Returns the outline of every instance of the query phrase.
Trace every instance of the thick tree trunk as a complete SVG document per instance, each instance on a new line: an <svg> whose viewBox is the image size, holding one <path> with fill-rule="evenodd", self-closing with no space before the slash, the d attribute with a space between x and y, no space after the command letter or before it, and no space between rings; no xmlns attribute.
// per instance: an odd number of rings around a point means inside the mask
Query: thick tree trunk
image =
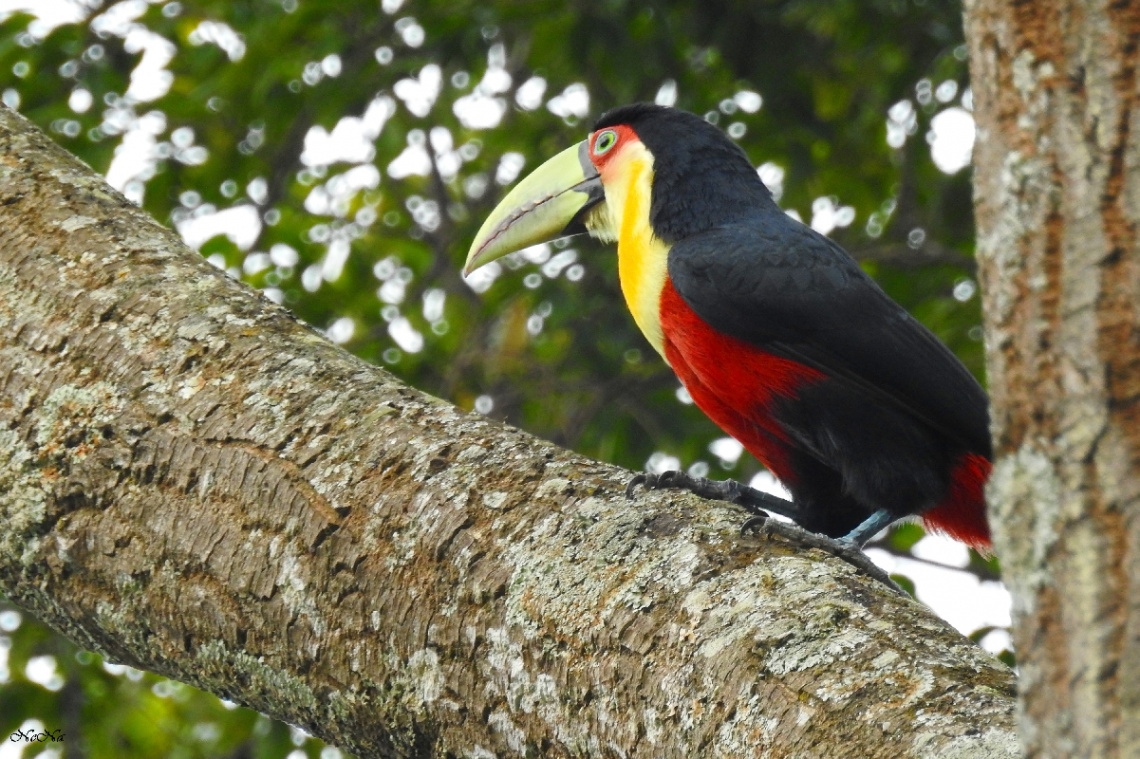
<svg viewBox="0 0 1140 759"><path fill-rule="evenodd" d="M974 0L965 7L979 136L975 154L979 263L988 327L988 364L998 458L989 489L997 550L1015 600L1014 637L1022 679L1021 735L1029 757L1140 756L1140 339L1140 79L1140 3L1061 0L985 3Z"/></svg>
<svg viewBox="0 0 1140 759"><path fill-rule="evenodd" d="M628 473L580 457L407 388L387 374L348 355L246 287L223 276L8 109L0 113L0 590L82 645L242 702L367 756L614 756L1009 757L1014 755L1012 674L925 610L837 560L774 541L738 537L739 513L692 497L658 493L630 503L621 492Z"/></svg>

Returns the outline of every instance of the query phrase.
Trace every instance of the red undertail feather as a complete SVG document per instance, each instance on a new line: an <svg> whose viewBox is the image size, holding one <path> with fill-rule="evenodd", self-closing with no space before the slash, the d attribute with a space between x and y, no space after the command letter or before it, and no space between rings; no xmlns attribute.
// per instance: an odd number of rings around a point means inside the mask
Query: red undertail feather
<svg viewBox="0 0 1140 759"><path fill-rule="evenodd" d="M976 454L968 453L960 457L953 471L950 491L943 501L922 515L923 521L927 528L940 532L967 544L979 551L988 554L992 548L990 531L986 517L984 491L992 466L991 462L984 457Z"/></svg>

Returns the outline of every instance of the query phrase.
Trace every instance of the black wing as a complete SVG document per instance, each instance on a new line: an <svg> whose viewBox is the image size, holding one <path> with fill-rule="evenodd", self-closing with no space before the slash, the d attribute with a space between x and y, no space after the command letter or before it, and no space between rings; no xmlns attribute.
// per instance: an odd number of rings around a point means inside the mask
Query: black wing
<svg viewBox="0 0 1140 759"><path fill-rule="evenodd" d="M715 329L750 343L767 352L805 364L860 390L868 399L890 404L927 423L970 451L992 458L986 395L972 375L944 344L884 293L844 250L827 238L779 211L693 235L672 245L668 258L668 272L674 287L692 310Z"/></svg>

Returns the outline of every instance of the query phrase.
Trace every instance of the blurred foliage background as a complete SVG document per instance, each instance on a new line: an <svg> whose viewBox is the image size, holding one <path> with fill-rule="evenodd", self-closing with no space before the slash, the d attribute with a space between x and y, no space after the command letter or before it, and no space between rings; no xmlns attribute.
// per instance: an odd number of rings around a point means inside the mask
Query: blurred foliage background
<svg viewBox="0 0 1140 759"><path fill-rule="evenodd" d="M982 336L972 257L973 232L968 152L973 130L959 4L951 0L708 0L697 2L446 0L125 0L0 0L0 95L219 266L287 307L352 352L387 368L416 387L584 453L631 469L684 467L697 473L751 479L761 468L702 416L636 329L619 296L613 252L580 238L510 256L465 282L458 271L479 222L518 175L584 136L595 117L610 107L637 100L674 103L722 126L745 149L785 209L842 242L891 294L945 340L981 376ZM189 688L79 651L12 606L0 610L0 734L62 729L65 742L6 743L0 756L337 757L342 753L298 731ZM920 527L906 524L877 546L888 555L908 556L923 537ZM963 552L955 565L983 580L996 581L996 565ZM988 625L974 634L995 651L1006 645L1000 631Z"/></svg>

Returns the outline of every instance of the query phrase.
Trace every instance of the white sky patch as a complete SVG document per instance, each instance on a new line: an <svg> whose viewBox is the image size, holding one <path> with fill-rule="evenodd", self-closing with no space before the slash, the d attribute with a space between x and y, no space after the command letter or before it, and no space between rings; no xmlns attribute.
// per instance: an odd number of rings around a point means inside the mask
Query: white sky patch
<svg viewBox="0 0 1140 759"><path fill-rule="evenodd" d="M834 229L848 226L855 220L855 209L850 206L840 206L834 198L825 196L814 199L812 206L812 218L810 226L819 233L826 235L831 233Z"/></svg>
<svg viewBox="0 0 1140 759"><path fill-rule="evenodd" d="M676 80L670 79L664 82L659 88L655 96L654 101L657 105L666 106L671 106L675 105L678 93Z"/></svg>
<svg viewBox="0 0 1140 759"><path fill-rule="evenodd" d="M357 117L342 117L330 133L320 125L311 127L305 136L304 147L300 160L306 165L311 166L326 165L338 162L359 163L372 160L376 154L372 141L366 138L361 119Z"/></svg>
<svg viewBox="0 0 1140 759"><path fill-rule="evenodd" d="M568 86L558 95L552 98L547 105L548 109L554 114L563 118L583 118L588 115L590 106L588 89L584 83L575 83Z"/></svg>
<svg viewBox="0 0 1140 759"><path fill-rule="evenodd" d="M362 127L364 134L374 140L382 131L386 123L396 111L396 103L392 98L386 95L382 95L372 100L362 117Z"/></svg>
<svg viewBox="0 0 1140 759"><path fill-rule="evenodd" d="M896 102L888 111L888 116L886 124L888 145L893 148L900 148L905 144L907 137L914 134L917 129L917 113L912 101L906 99Z"/></svg>
<svg viewBox="0 0 1140 759"><path fill-rule="evenodd" d="M567 248L555 254L547 261L542 266L542 273L547 277L551 279L557 278L568 267L574 264L578 258L578 253L576 249L571 248Z"/></svg>
<svg viewBox="0 0 1140 759"><path fill-rule="evenodd" d="M58 670L55 657L50 655L32 656L27 662L25 669L25 675L30 681L40 685L50 691L57 691L63 686L64 681Z"/></svg>
<svg viewBox="0 0 1140 759"><path fill-rule="evenodd" d="M121 37L125 37L131 27L137 19L144 15L148 7L146 0L125 0L112 5L103 13L95 17L91 23L92 31Z"/></svg>
<svg viewBox="0 0 1140 759"><path fill-rule="evenodd" d="M73 0L0 0L0 18L16 12L23 12L35 14L40 21L39 31L46 34L60 25L78 23L87 17L89 10L84 8L82 4Z"/></svg>
<svg viewBox="0 0 1140 759"><path fill-rule="evenodd" d="M123 122L126 130L120 143L116 148L105 178L108 184L124 193L132 202L141 203L143 196L143 182L153 176L159 156L159 145L157 137L165 131L167 126L165 115L157 111L150 112L139 118L132 118L128 109L119 109L122 114Z"/></svg>
<svg viewBox="0 0 1140 759"><path fill-rule="evenodd" d="M188 126L183 126L172 130L170 144L174 147L173 157L180 162L190 165L198 165L205 162L208 157L208 150L203 146L195 145L195 134L193 128Z"/></svg>
<svg viewBox="0 0 1140 759"><path fill-rule="evenodd" d="M388 175L394 179L402 179L412 175L427 176L431 173L431 158L422 143L414 145L410 144L394 159L390 162L387 168Z"/></svg>
<svg viewBox="0 0 1140 759"><path fill-rule="evenodd" d="M785 170L780 166L772 162L766 162L756 169L761 181L768 187L777 203L782 196L784 189L783 184L785 176Z"/></svg>
<svg viewBox="0 0 1140 759"><path fill-rule="evenodd" d="M404 301L406 293L406 285L402 281L393 278L385 281L377 290L377 295L378 299L387 304L394 305L399 305Z"/></svg>
<svg viewBox="0 0 1140 759"><path fill-rule="evenodd" d="M442 72L440 67L433 63L425 66L421 70L417 78L405 78L397 81L393 88L395 95L403 101L405 105L412 114L421 118L427 116L434 104L442 88Z"/></svg>
<svg viewBox="0 0 1140 759"><path fill-rule="evenodd" d="M68 99L68 105L71 110L76 113L85 113L90 109L94 102L93 94L85 88L75 88L71 93Z"/></svg>
<svg viewBox="0 0 1140 759"><path fill-rule="evenodd" d="M446 299L446 291L440 288L429 288L423 295L423 307L422 311L425 320L429 322L434 322L443 318Z"/></svg>
<svg viewBox="0 0 1140 759"><path fill-rule="evenodd" d="M788 500L793 499L790 493L772 473L768 471L762 471L755 475L748 483L750 487Z"/></svg>
<svg viewBox="0 0 1140 759"><path fill-rule="evenodd" d="M506 60L505 47L500 43L492 46L488 53L488 66L480 82L476 86L476 90L485 94L492 95L504 93L510 90L512 83L512 78L505 68Z"/></svg>
<svg viewBox="0 0 1140 759"><path fill-rule="evenodd" d="M176 224L177 230L187 245L198 250L209 240L219 235L225 235L238 249L247 250L252 247L260 233L261 227L260 214L255 206L248 204L241 204L227 209L189 218Z"/></svg>
<svg viewBox="0 0 1140 759"><path fill-rule="evenodd" d="M958 82L949 79L941 82L935 90L934 94L938 101L945 103L952 101L957 94L958 90Z"/></svg>
<svg viewBox="0 0 1140 759"><path fill-rule="evenodd" d="M242 263L242 269L245 274L252 275L259 273L269 268L272 264L272 260L269 254L264 252L255 252L246 256Z"/></svg>
<svg viewBox="0 0 1140 759"><path fill-rule="evenodd" d="M442 126L436 126L431 129L428 136L430 144L435 155L435 161L437 169L444 180L449 180L457 176L463 163L462 153L454 149L454 138L450 130Z"/></svg>
<svg viewBox="0 0 1140 759"><path fill-rule="evenodd" d="M518 105L525 110L535 110L541 106L547 86L547 82L543 77L533 76L519 86L515 94L515 99Z"/></svg>
<svg viewBox="0 0 1140 759"><path fill-rule="evenodd" d="M21 626L23 619L22 614L18 611L14 609L6 609L0 613L0 631L7 633L15 632ZM6 650L1 645L0 650Z"/></svg>
<svg viewBox="0 0 1140 759"><path fill-rule="evenodd" d="M457 99L453 106L453 112L463 126L469 129L490 129L500 124L507 108L507 101L499 95L510 90L513 81L505 66L506 60L505 47L501 44L495 44L488 50L488 66L483 76L470 93ZM541 101L547 83L539 77L533 77L519 88L516 94L516 100L523 109L533 110L541 105Z"/></svg>
<svg viewBox="0 0 1140 759"><path fill-rule="evenodd" d="M320 264L312 264L305 268L301 276L301 282L304 289L309 292L314 292L320 288L322 280Z"/></svg>
<svg viewBox="0 0 1140 759"><path fill-rule="evenodd" d="M328 183L331 192L335 195L351 195L363 189L374 189L378 187L380 182L380 172L374 165L365 163L354 167L330 179Z"/></svg>
<svg viewBox="0 0 1140 759"><path fill-rule="evenodd" d="M931 122L931 129L927 136L930 146L932 159L941 171L948 174L954 174L970 164L976 133L975 123L971 114L962 107L953 106L943 110L934 116Z"/></svg>
<svg viewBox="0 0 1140 759"><path fill-rule="evenodd" d="M488 290L493 283L502 273L502 265L496 260L477 269L464 277L464 282L476 293L482 293Z"/></svg>
<svg viewBox="0 0 1140 759"><path fill-rule="evenodd" d="M960 302L967 302L977 293L977 286L976 282L970 279L963 279L955 283L953 290L953 297Z"/></svg>
<svg viewBox="0 0 1140 759"><path fill-rule="evenodd" d="M343 69L343 64L339 55L335 54L330 54L321 60L320 65L322 72L331 79L339 76Z"/></svg>
<svg viewBox="0 0 1140 759"><path fill-rule="evenodd" d="M341 317L332 323L324 334L334 343L341 344L348 342L352 337L355 331L355 323L353 319L349 317Z"/></svg>
<svg viewBox="0 0 1140 759"><path fill-rule="evenodd" d="M193 30L188 34L188 41L195 46L209 43L215 45L225 52L230 61L237 61L244 57L246 46L241 35L225 23L211 20L204 20Z"/></svg>
<svg viewBox="0 0 1140 759"><path fill-rule="evenodd" d="M533 264L543 264L549 261L552 255L552 246L548 243L539 243L523 249L519 253L526 262Z"/></svg>
<svg viewBox="0 0 1140 759"><path fill-rule="evenodd" d="M269 250L270 259L274 265L285 267L291 267L296 265L299 261L299 253L292 247L284 243L275 243Z"/></svg>
<svg viewBox="0 0 1140 759"><path fill-rule="evenodd" d="M964 544L937 534L929 534L914 546L912 552L915 557L948 565L954 567L965 568L969 562L969 550Z"/></svg>
<svg viewBox="0 0 1140 759"><path fill-rule="evenodd" d="M748 90L743 90L736 93L733 98L734 101L740 110L750 114L756 112L761 108L763 101L762 97L759 93Z"/></svg>
<svg viewBox="0 0 1140 759"><path fill-rule="evenodd" d="M375 156L374 142L395 110L395 101L386 95L372 100L362 117L350 116L342 117L334 127L331 133L322 126L311 127L306 135L301 160L307 166L327 165L338 162L363 163L371 161Z"/></svg>
<svg viewBox="0 0 1140 759"><path fill-rule="evenodd" d="M246 185L246 194L252 201L260 205L265 203L268 199L268 182L262 177L255 177Z"/></svg>
<svg viewBox="0 0 1140 759"><path fill-rule="evenodd" d="M312 189L306 197L303 203L304 209L309 213L315 215L331 215L333 212L334 200L325 185L318 185Z"/></svg>
<svg viewBox="0 0 1140 759"><path fill-rule="evenodd" d="M495 181L501 185L508 185L514 182L525 165L525 156L519 152L510 151L503 154L496 170Z"/></svg>
<svg viewBox="0 0 1140 759"><path fill-rule="evenodd" d="M490 129L498 125L501 121L506 112L507 105L503 98L493 97L479 92L459 97L453 105L453 112L462 125L466 128L476 130Z"/></svg>
<svg viewBox="0 0 1140 759"><path fill-rule="evenodd" d="M426 37L424 28L419 24L414 17L404 17L397 20L394 26L396 30L400 35L404 43L410 47L417 48L422 45Z"/></svg>
<svg viewBox="0 0 1140 759"><path fill-rule="evenodd" d="M406 317L401 316L393 320L388 326L388 333L401 349L409 353L417 353L424 348L424 337L411 323Z"/></svg>
<svg viewBox="0 0 1140 759"><path fill-rule="evenodd" d="M321 277L327 282L333 282L341 276L344 266L351 251L351 247L348 241L339 237L330 241L325 257L322 262Z"/></svg>
<svg viewBox="0 0 1140 759"><path fill-rule="evenodd" d="M659 474L668 471L681 470L681 463L679 458L672 456L660 451L655 451L648 459L645 466L645 471L650 473Z"/></svg>
<svg viewBox="0 0 1140 759"><path fill-rule="evenodd" d="M131 72L130 84L124 96L134 102L146 102L158 99L168 92L174 81L174 75L165 68L173 60L177 47L170 41L138 24L132 24L124 37L124 50L130 54L142 53L139 63Z"/></svg>
<svg viewBox="0 0 1140 759"><path fill-rule="evenodd" d="M741 443L733 438L729 437L723 437L712 441L708 446L708 450L720 460L731 466L735 464L739 459L743 452L743 447Z"/></svg>

